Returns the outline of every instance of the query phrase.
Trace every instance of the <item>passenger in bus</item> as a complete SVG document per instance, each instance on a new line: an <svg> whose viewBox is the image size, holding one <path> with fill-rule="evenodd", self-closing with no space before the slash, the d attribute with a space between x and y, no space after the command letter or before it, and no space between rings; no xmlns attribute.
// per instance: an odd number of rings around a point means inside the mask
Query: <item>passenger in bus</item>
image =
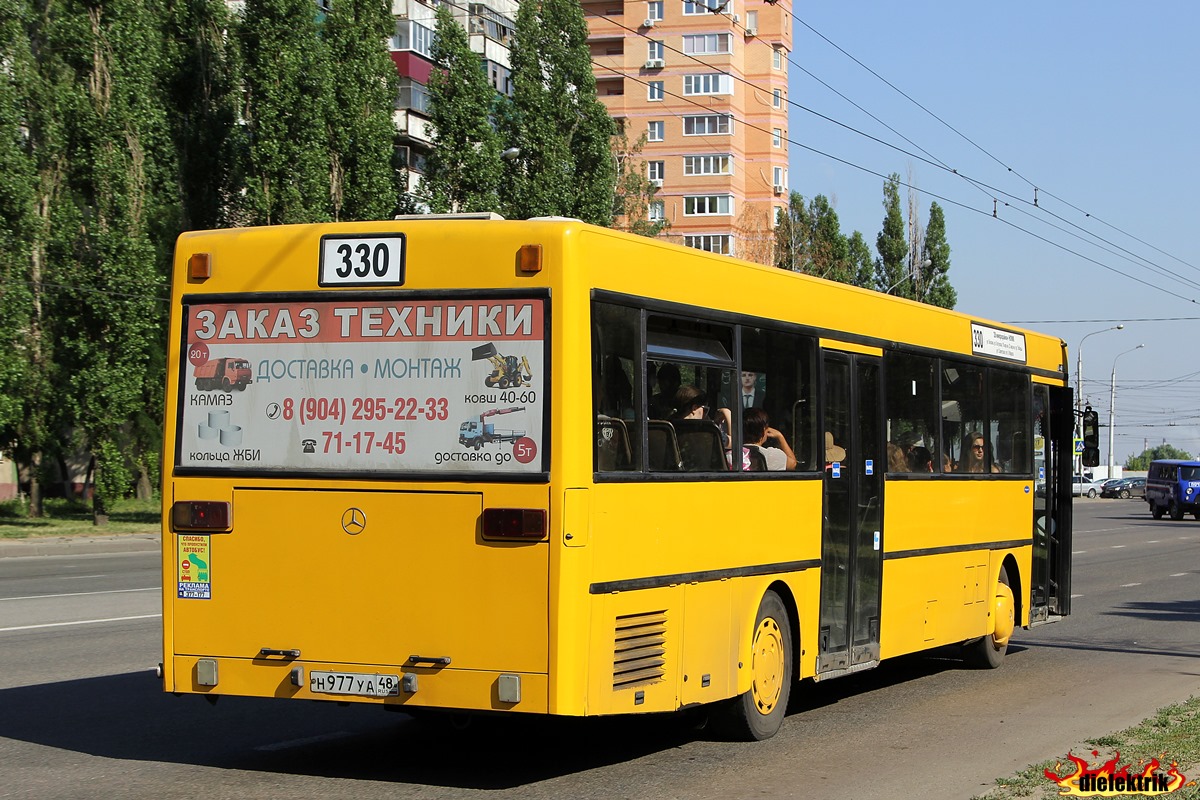
<svg viewBox="0 0 1200 800"><path fill-rule="evenodd" d="M649 414L652 419L666 419L671 416L674 408L675 397L681 385L681 377L678 366L668 363L662 365L658 370L656 378L660 392L653 395L650 402Z"/></svg>
<svg viewBox="0 0 1200 800"><path fill-rule="evenodd" d="M933 458L931 451L927 448L923 446L914 446L909 453L909 467L911 472L922 473L931 473L934 471Z"/></svg>
<svg viewBox="0 0 1200 800"><path fill-rule="evenodd" d="M894 442L888 442L886 446L887 450L888 464L888 473L901 473L909 471L909 462L904 449L898 444Z"/></svg>
<svg viewBox="0 0 1200 800"><path fill-rule="evenodd" d="M633 405L633 387L624 371L618 358L610 356L605 361L604 382L603 413L611 417L631 422L635 417Z"/></svg>
<svg viewBox="0 0 1200 800"><path fill-rule="evenodd" d="M833 432L825 431L825 453L826 469L829 469L835 462L839 463L845 460L847 454L845 449L835 443Z"/></svg>
<svg viewBox="0 0 1200 800"><path fill-rule="evenodd" d="M987 462L986 443L985 437L980 432L968 433L963 439L962 459L959 463L957 471L961 473L984 473L989 471L986 467ZM993 464L989 472L999 473L1000 469Z"/></svg>
<svg viewBox="0 0 1200 800"><path fill-rule="evenodd" d="M677 389L670 404L671 410L668 416L673 419L702 419L706 417L708 409L708 399L706 394L695 386L689 385Z"/></svg>
<svg viewBox="0 0 1200 800"><path fill-rule="evenodd" d="M797 458L782 433L770 426L768 413L759 408L748 408L743 415L743 471L752 470L752 452L756 452L762 456L769 471L793 470L797 467Z"/></svg>

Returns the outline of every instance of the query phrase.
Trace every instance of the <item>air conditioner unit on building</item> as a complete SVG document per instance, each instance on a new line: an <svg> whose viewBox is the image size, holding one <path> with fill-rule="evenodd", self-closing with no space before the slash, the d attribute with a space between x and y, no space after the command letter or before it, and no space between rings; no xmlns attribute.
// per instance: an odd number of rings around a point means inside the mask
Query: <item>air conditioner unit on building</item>
<svg viewBox="0 0 1200 800"><path fill-rule="evenodd" d="M642 27L651 28L655 26L656 20L650 18L646 18L642 23Z"/></svg>
<svg viewBox="0 0 1200 800"><path fill-rule="evenodd" d="M745 36L757 36L757 27L752 25L747 25L744 30Z"/></svg>
<svg viewBox="0 0 1200 800"><path fill-rule="evenodd" d="M777 184L773 186L773 193L777 196L784 194L785 187Z"/></svg>
<svg viewBox="0 0 1200 800"><path fill-rule="evenodd" d="M644 69L658 69L664 66L664 59L650 59L645 62Z"/></svg>
<svg viewBox="0 0 1200 800"><path fill-rule="evenodd" d="M650 179L650 183L657 187L662 188L664 184L664 180L660 178L658 179Z"/></svg>

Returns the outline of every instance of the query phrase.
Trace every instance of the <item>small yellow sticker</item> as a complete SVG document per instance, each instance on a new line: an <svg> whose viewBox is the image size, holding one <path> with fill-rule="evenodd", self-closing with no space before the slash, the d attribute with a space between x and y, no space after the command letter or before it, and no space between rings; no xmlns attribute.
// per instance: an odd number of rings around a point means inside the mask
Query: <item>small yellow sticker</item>
<svg viewBox="0 0 1200 800"><path fill-rule="evenodd" d="M179 535L177 539L178 597L182 599L211 599L211 537L202 535Z"/></svg>

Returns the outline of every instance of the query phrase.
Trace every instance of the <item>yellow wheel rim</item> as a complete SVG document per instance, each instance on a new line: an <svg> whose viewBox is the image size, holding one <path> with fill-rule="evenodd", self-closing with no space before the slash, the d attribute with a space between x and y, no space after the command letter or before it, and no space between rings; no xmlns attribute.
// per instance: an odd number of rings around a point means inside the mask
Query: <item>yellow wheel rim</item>
<svg viewBox="0 0 1200 800"><path fill-rule="evenodd" d="M776 621L769 617L762 621L756 631L753 647L753 658L752 671L753 675L752 696L758 711L764 715L770 714L774 709L781 695L785 673L783 634Z"/></svg>
<svg viewBox="0 0 1200 800"><path fill-rule="evenodd" d="M993 611L995 615L995 629L993 635L993 642L997 648L1006 646L1015 628L1015 605L1013 592L1010 587L998 581L996 588Z"/></svg>

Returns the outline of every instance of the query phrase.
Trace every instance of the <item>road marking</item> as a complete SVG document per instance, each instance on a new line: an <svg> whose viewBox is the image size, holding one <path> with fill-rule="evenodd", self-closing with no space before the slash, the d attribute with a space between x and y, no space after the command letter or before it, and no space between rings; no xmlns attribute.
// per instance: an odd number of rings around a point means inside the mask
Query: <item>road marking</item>
<svg viewBox="0 0 1200 800"><path fill-rule="evenodd" d="M1073 551L1072 555L1084 554L1088 552L1089 551L1083 550L1079 550L1077 551Z"/></svg>
<svg viewBox="0 0 1200 800"><path fill-rule="evenodd" d="M1113 549L1122 549L1126 547L1125 545L1115 545L1110 547Z"/></svg>
<svg viewBox="0 0 1200 800"><path fill-rule="evenodd" d="M1080 598L1084 596L1085 595L1079 594L1072 594L1070 597L1073 599Z"/></svg>
<svg viewBox="0 0 1200 800"><path fill-rule="evenodd" d="M65 580L77 580L93 578L97 578L108 577L108 574L99 574L95 575L71 576L62 576L58 579Z"/></svg>
<svg viewBox="0 0 1200 800"><path fill-rule="evenodd" d="M1120 588L1127 588L1136 587L1142 585L1139 581L1134 583L1123 584Z"/></svg>
<svg viewBox="0 0 1200 800"><path fill-rule="evenodd" d="M92 624L160 618L162 614L150 614L148 615L143 615L113 618L96 619L67 622L50 623L15 627L0 628L0 633L49 628Z"/></svg>
<svg viewBox="0 0 1200 800"><path fill-rule="evenodd" d="M327 742L346 738L354 735L349 732L342 731L333 733L317 735L309 737L284 741L256 747L254 749L261 752L275 752L304 746L312 744Z"/></svg>
<svg viewBox="0 0 1200 800"><path fill-rule="evenodd" d="M86 592L51 594L13 597L9 598L0 598L0 602L8 601L50 598L72 597L124 593L145 592L150 591L157 592L161 590L157 587L150 587L148 588L143 588L120 590L109 590Z"/></svg>
<svg viewBox="0 0 1200 800"><path fill-rule="evenodd" d="M1148 541L1144 543L1159 543L1159 540L1148 540Z"/></svg>
<svg viewBox="0 0 1200 800"><path fill-rule="evenodd" d="M1191 573L1185 572L1181 572L1183 573L1175 573L1170 575L1170 577L1177 577L1186 576L1190 574Z"/></svg>

